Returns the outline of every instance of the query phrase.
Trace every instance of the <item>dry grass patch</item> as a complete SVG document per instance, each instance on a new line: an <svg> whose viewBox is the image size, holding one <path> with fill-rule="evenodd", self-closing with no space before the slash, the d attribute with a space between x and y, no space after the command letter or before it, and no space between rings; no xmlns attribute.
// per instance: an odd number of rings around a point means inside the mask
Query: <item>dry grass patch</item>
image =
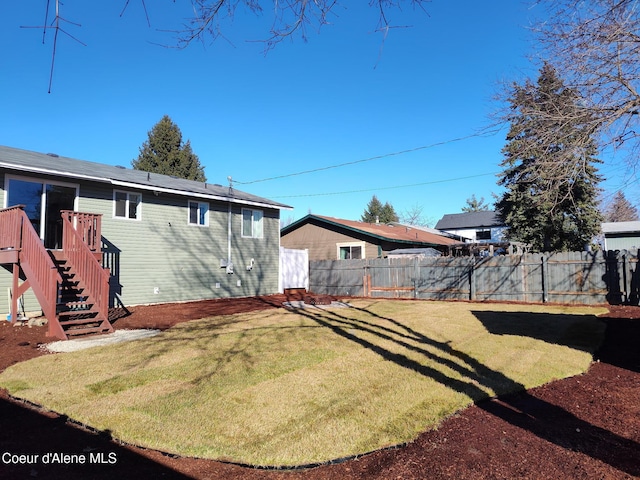
<svg viewBox="0 0 640 480"><path fill-rule="evenodd" d="M199 320L179 325L153 338L70 353L45 356L13 366L0 375L0 384L14 395L35 402L132 443L184 455L236 461L249 464L286 466L321 462L411 440L426 429L436 427L443 418L482 398L533 387L557 379L585 372L591 362L591 354L603 339L604 324L595 317L605 309L381 300L355 300L351 308L264 311Z"/></svg>

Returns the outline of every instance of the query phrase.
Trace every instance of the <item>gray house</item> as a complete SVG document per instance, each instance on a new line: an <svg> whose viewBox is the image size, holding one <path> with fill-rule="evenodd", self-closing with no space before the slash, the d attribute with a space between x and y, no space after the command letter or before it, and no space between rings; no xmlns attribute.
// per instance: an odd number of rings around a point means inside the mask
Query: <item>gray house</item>
<svg viewBox="0 0 640 480"><path fill-rule="evenodd" d="M640 248L640 221L628 221L626 222L610 222L602 223L602 228L604 239L604 250L627 250Z"/></svg>
<svg viewBox="0 0 640 480"><path fill-rule="evenodd" d="M504 241L504 235L506 227L500 220L494 211L478 211L453 214L446 214L439 220L435 226L436 229L466 238L468 242L477 243L498 243Z"/></svg>
<svg viewBox="0 0 640 480"><path fill-rule="evenodd" d="M0 247L0 289L10 292L10 300L0 311L15 316L22 310L43 310L49 321L49 334L64 338L69 335L108 331L112 328L105 317L110 306L173 302L222 297L237 297L276 293L278 289L279 263L279 211L290 207L225 186L186 180L168 176L0 146ZM83 322L83 317L93 317L93 322Z"/></svg>

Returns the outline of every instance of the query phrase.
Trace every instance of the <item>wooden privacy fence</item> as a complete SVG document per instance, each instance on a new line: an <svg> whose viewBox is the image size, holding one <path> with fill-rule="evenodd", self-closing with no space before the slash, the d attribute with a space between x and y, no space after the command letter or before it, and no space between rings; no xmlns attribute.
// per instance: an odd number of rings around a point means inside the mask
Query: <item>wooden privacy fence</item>
<svg viewBox="0 0 640 480"><path fill-rule="evenodd" d="M309 289L314 293L343 296L348 295L354 296L446 300L500 301L584 304L638 304L640 285L640 273L638 269L638 250L609 252L571 252L481 257L438 257L418 259L380 259L311 261L310 266Z"/></svg>

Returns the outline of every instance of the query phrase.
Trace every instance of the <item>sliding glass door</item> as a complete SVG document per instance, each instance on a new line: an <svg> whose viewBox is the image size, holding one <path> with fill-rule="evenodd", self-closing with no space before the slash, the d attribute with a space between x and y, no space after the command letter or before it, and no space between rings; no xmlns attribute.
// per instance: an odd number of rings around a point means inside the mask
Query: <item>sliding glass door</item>
<svg viewBox="0 0 640 480"><path fill-rule="evenodd" d="M7 195L6 207L18 205L24 205L24 209L34 228L43 240L45 247L51 249L62 248L62 220L60 214L60 210L75 210L78 189L77 185L38 181L34 179L8 177L5 184Z"/></svg>

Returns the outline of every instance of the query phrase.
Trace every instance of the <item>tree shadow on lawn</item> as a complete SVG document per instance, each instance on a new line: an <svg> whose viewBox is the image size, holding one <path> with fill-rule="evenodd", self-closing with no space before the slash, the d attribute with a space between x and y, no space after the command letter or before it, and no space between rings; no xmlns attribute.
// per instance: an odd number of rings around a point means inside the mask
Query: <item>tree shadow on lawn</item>
<svg viewBox="0 0 640 480"><path fill-rule="evenodd" d="M635 477L640 477L640 444L633 440L621 436L577 417L558 405L554 405L525 391L478 403L478 407L513 425L528 431L565 449L582 453ZM594 356L598 361L636 372L640 372L640 351L636 343L640 337L640 321L620 318L605 318L606 328L604 341ZM529 314L517 315L510 323L508 318L502 317L503 312L473 312L491 333L503 335L528 335L550 342L577 348L584 348L584 343L577 342L571 335L557 335L549 331L545 333L532 323L540 320L545 321L544 314L531 314L531 318L524 318ZM551 324L555 321L566 322L572 318L558 318L550 313ZM586 325L578 319L578 325Z"/></svg>
<svg viewBox="0 0 640 480"><path fill-rule="evenodd" d="M300 309L298 313L329 329L336 334L361 346L402 367L413 370L470 397L474 401L486 398L488 394L483 387L499 391L515 391L522 390L523 386L507 377L500 372L492 370L465 353L450 346L449 342L442 342L430 338L392 318L381 316L364 308L352 307L351 308L362 312L378 320L370 322L341 315L335 309L329 310ZM361 336L363 334L373 335L382 342L389 341L410 352L418 354L469 379L465 380L451 377L445 373L411 358L404 354L392 351ZM450 357L455 357L463 362L453 361Z"/></svg>
<svg viewBox="0 0 640 480"><path fill-rule="evenodd" d="M602 319L594 321L594 317L590 315L576 315L557 313L523 312L488 311L472 311L471 313L481 322L488 332L494 335L508 335L533 338L552 344L567 346L571 348L583 351L592 352L593 347L592 340L604 326Z"/></svg>
<svg viewBox="0 0 640 480"><path fill-rule="evenodd" d="M448 342L441 342L425 336L395 319L379 315L366 309L351 306L377 320L373 322L350 318L334 310L315 311L311 309L299 310L298 313L329 329L336 334L361 346L402 367L416 371L470 397L479 408L513 425L528 431L543 439L568 450L580 452L633 476L640 476L640 465L637 461L640 444L583 420L563 408L536 397L525 391L524 386L501 373L493 370L463 352L452 348ZM528 336L549 342L587 351L587 337L574 329L592 325L584 316L544 314L539 313L487 312L473 312L492 334ZM397 345L459 373L469 380L453 378L438 370L363 338L363 334L372 335L383 341L391 341ZM490 400L482 387L501 392L512 392ZM605 341L602 351L609 351L611 341ZM462 360L462 365L450 360L450 356ZM612 334L610 327L607 331L607 340ZM634 348L636 363L639 356Z"/></svg>
<svg viewBox="0 0 640 480"><path fill-rule="evenodd" d="M45 478L49 479L90 478L96 480L109 480L115 478L169 478L178 480L191 478L113 442L108 432L91 433L69 424L66 416L45 415L26 405L21 405L0 394L0 478ZM74 459L58 457L45 459L45 454L73 454ZM14 455L26 455L29 463L22 462ZM84 463L80 463L80 458L84 459Z"/></svg>

